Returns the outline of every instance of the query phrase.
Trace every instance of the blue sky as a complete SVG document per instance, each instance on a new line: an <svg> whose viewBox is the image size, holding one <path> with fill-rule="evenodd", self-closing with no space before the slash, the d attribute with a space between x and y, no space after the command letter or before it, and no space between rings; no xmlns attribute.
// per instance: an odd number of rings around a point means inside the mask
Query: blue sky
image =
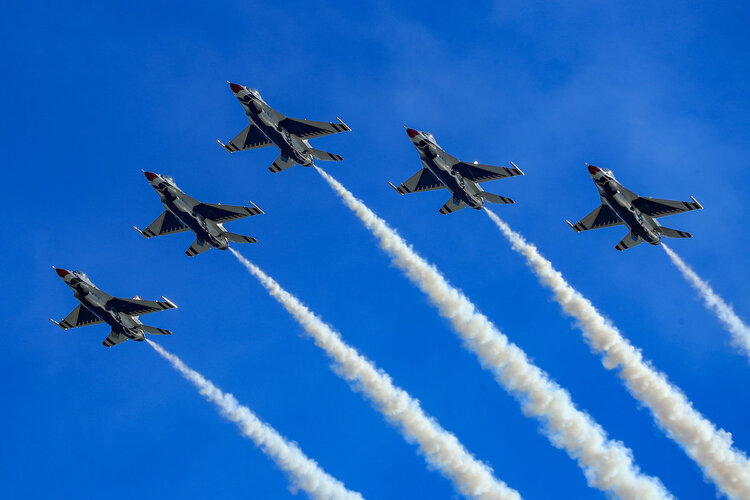
<svg viewBox="0 0 750 500"><path fill-rule="evenodd" d="M575 235L563 221L584 216L599 203L583 162L613 169L619 180L638 194L673 199L696 197L707 209L663 220L666 225L694 233L693 240L674 241L672 247L747 319L749 315L746 206L749 126L747 6L736 3L687 6L682 2L479 2L470 9L432 2L343 5L339 2L228 3L220 7L197 2L102 4L40 2L7 7L0 23L4 105L0 124L5 155L4 201L9 212L3 249L5 334L0 337L4 437L0 452L0 496L11 498L141 497L288 498L286 478L146 345L129 342L109 350L100 345L108 331L104 325L63 332L46 320L64 317L77 303L50 266L84 270L98 286L117 296L169 297L181 308L148 317L148 323L174 330L174 336L157 340L293 440L327 471L369 498L452 498L454 491L378 413L329 369L328 361L289 316L228 253L212 251L191 260L183 253L193 240L184 234L146 241L129 226L149 224L163 209L139 169L172 175L183 190L204 202L257 203L267 214L230 224L233 231L258 237L259 243L239 250L341 331L344 338L386 371L503 480L529 498L601 498L566 454L554 448L461 344L448 325L378 249L373 238L311 169L298 168L274 176L266 170L277 154L269 149L229 155L213 141L232 139L247 123L225 80L257 87L270 104L289 116L329 121L340 115L354 131L315 141L316 147L344 155L344 163L323 165L434 263L610 433L632 449L637 463L681 498L710 498L716 494L697 468L633 400L612 372L607 372L486 216L469 209L447 217L436 212L449 196L441 191L399 198L385 183L404 181L420 167L403 125L429 131L454 157L491 164L517 163L527 176L485 184L486 190L514 198L518 204L493 208L538 248L684 391L705 416L732 433L739 449L750 450L747 360L729 345L729 336L702 306L660 249L642 245L623 254L615 251L622 227Z"/></svg>

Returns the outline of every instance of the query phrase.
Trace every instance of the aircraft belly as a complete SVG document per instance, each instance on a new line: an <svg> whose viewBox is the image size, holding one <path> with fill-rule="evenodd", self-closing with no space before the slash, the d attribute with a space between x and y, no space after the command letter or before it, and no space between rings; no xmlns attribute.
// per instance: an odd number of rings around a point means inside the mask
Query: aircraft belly
<svg viewBox="0 0 750 500"><path fill-rule="evenodd" d="M114 329L118 329L121 328L121 324L113 313L97 305L93 305L90 301L84 298L80 303L93 314Z"/></svg>
<svg viewBox="0 0 750 500"><path fill-rule="evenodd" d="M201 225L195 217L191 214L187 213L183 210L179 209L174 203L170 202L165 203L165 207L171 212L186 226L199 237L201 237L200 235L205 233Z"/></svg>
<svg viewBox="0 0 750 500"><path fill-rule="evenodd" d="M465 192L457 182L454 177L445 170L441 168L433 162L424 162L425 167L452 193L454 197L461 199L465 198Z"/></svg>

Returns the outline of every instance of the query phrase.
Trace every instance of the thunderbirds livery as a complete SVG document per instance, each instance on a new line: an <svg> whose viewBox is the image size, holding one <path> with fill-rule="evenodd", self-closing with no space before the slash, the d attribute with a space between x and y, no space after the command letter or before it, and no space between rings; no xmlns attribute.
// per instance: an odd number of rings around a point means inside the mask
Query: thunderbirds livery
<svg viewBox="0 0 750 500"><path fill-rule="evenodd" d="M577 232L624 224L631 232L614 248L620 251L633 247L645 241L653 245L659 245L662 237L675 238L692 238L690 233L661 226L655 219L660 217L703 208L697 200L691 196L692 202L667 200L641 197L623 187L615 178L611 170L604 169L588 164L588 170L599 192L602 204L576 224L565 221Z"/></svg>
<svg viewBox="0 0 750 500"><path fill-rule="evenodd" d="M242 105L250 124L226 145L217 140L217 142L231 153L239 151L266 147L273 145L279 149L280 155L269 168L271 172L276 173L298 164L307 167L312 166L315 159L326 161L340 161L344 159L339 155L312 148L308 140L313 138L352 130L338 117L338 123L289 118L269 106L255 89L230 82L230 88Z"/></svg>
<svg viewBox="0 0 750 500"><path fill-rule="evenodd" d="M110 333L103 341L103 346L110 347L130 339L137 341L144 341L146 333L154 335L172 335L171 331L142 324L138 316L178 307L173 303L163 296L164 302L143 300L137 296L132 299L116 298L104 292L95 286L84 273L77 271L70 271L63 269L55 269L57 273L73 291L75 298L81 303L71 313L60 322L50 319L55 324L66 330L72 328L103 323L108 324L112 329Z"/></svg>
<svg viewBox="0 0 750 500"><path fill-rule="evenodd" d="M515 202L511 199L483 191L478 183L525 174L511 161L512 168L494 166L463 162L444 151L436 142L433 136L429 133L407 128L407 134L418 151L423 168L409 179L397 187L389 183L399 194L403 194L447 188L452 194L452 198L438 211L445 215L469 207L476 209L483 209L485 201L498 204L511 204Z"/></svg>
<svg viewBox="0 0 750 500"><path fill-rule="evenodd" d="M150 225L142 231L134 226L137 231L147 238L191 230L196 234L196 240L185 253L192 257L208 250L213 247L222 250L228 249L230 241L234 243L257 243L255 238L229 232L224 229L223 224L228 221L244 218L264 213L261 209L251 202L252 207L202 203L189 196L179 189L171 178L151 172L143 172L151 185L157 192L166 210Z"/></svg>

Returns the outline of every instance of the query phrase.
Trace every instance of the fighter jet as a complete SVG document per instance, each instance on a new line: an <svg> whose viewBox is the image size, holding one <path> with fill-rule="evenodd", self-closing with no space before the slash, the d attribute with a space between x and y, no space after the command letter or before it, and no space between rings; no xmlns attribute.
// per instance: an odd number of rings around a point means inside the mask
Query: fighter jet
<svg viewBox="0 0 750 500"><path fill-rule="evenodd" d="M315 159L326 161L340 161L344 159L339 155L312 148L308 140L313 138L352 130L339 118L337 123L288 118L268 105L256 89L228 82L236 97L240 102L250 123L246 128L227 144L216 141L230 153L274 145L280 150L280 155L269 168L271 172L276 173L298 164L307 167L312 166Z"/></svg>
<svg viewBox="0 0 750 500"><path fill-rule="evenodd" d="M177 187L172 178L153 173L144 171L146 178L159 195L162 203L166 209L155 221L142 231L138 227L133 226L140 234L147 238L191 230L196 234L197 238L185 253L189 256L195 256L212 248L224 250L229 249L229 242L238 243L257 243L255 238L229 232L224 229L223 223L229 221L257 215L264 212L253 203L249 207L202 203L189 196Z"/></svg>
<svg viewBox="0 0 750 500"><path fill-rule="evenodd" d="M388 182L400 195L411 193L446 188L453 194L452 198L438 211L442 214L448 214L469 207L476 209L483 209L485 201L498 204L514 204L512 199L486 192L481 189L478 183L525 174L511 161L512 168L462 162L444 151L437 143L430 133L407 128L406 132L418 151L423 168L409 179L397 187Z"/></svg>
<svg viewBox="0 0 750 500"><path fill-rule="evenodd" d="M614 247L619 251L629 249L645 241L653 245L659 245L662 237L675 238L692 238L690 233L661 226L655 219L660 217L703 208L695 198L691 196L692 202L676 201L641 197L623 187L615 178L612 171L587 164L588 170L599 192L602 204L576 224L566 221L576 232L624 224L630 231L628 235Z"/></svg>
<svg viewBox="0 0 750 500"><path fill-rule="evenodd" d="M112 329L110 333L102 343L107 348L130 339L137 341L144 341L146 333L154 335L172 335L171 331L142 324L138 316L178 307L168 299L162 296L164 302L143 300L137 296L132 299L116 298L104 292L95 286L84 273L77 271L70 271L63 269L54 269L57 273L73 291L75 297L80 303L73 311L60 322L49 320L65 330L94 324L107 323Z"/></svg>

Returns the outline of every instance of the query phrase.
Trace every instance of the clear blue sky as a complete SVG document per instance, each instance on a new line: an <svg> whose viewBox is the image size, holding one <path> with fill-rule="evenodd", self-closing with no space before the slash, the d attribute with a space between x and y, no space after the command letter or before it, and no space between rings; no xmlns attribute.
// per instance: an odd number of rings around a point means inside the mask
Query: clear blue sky
<svg viewBox="0 0 750 500"><path fill-rule="evenodd" d="M184 190L201 201L239 204L254 200L267 214L228 226L259 241L240 250L339 329L346 340L378 364L505 481L528 498L601 498L565 453L555 449L458 341L449 326L377 248L374 239L312 170L300 168L274 175L266 170L278 153L269 149L229 155L213 141L232 139L247 123L225 80L257 87L270 104L289 116L327 121L341 115L353 132L315 140L316 147L344 155L344 163L322 165L391 223L573 396L611 435L633 449L637 463L681 498L713 498L715 489L607 370L484 214L468 210L444 217L436 211L449 198L445 192L399 197L385 181L402 182L420 167L403 125L431 131L442 146L461 159L501 165L513 160L527 176L485 184L486 190L514 198L518 204L493 208L531 241L687 394L704 415L733 434L739 449L750 450L749 365L729 344L729 336L700 304L660 249L643 245L622 254L613 249L624 233L621 227L576 235L563 221L584 216L599 202L583 162L609 167L628 188L643 195L675 199L698 198L706 210L664 219L665 224L695 234L671 245L746 318L750 317L747 211L750 124L748 6L735 1L687 7L684 2L509 2L477 2L470 10L449 2L397 2L365 5L336 2L232 2L220 5L195 2L94 4L46 2L6 5L0 24L3 105L0 122L4 159L5 243L2 248L4 333L0 338L4 437L0 446L0 496L7 498L288 498L287 479L145 344L130 342L108 350L100 344L109 331L104 325L63 332L46 320L64 317L77 303L50 266L84 270L97 285L117 296L169 297L181 308L147 317L147 322L176 332L158 341L254 410L332 474L369 498L454 498L450 483L428 468L413 446L329 369L327 358L228 253L212 251L191 260L183 253L193 240L186 233L147 241L129 227L148 225L163 209L140 169L171 175Z"/></svg>

